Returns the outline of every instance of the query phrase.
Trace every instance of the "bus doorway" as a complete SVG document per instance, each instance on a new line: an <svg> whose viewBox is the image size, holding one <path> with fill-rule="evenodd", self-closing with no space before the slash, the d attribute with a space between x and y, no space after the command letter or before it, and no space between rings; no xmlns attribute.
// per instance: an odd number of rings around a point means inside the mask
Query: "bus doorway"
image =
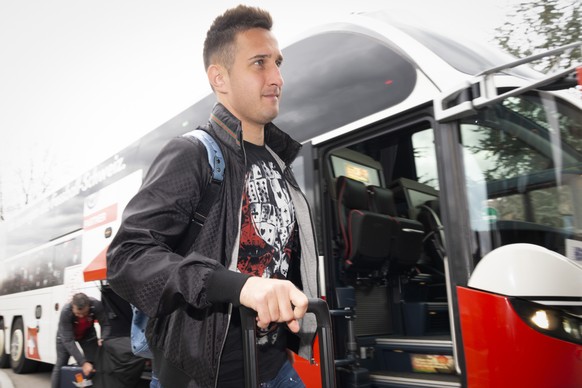
<svg viewBox="0 0 582 388"><path fill-rule="evenodd" d="M329 274L327 299L333 299L339 309L353 309L355 318L349 324L341 315L336 321L336 336L336 357L341 360L357 359L360 367L369 370L373 380L388 382L403 376L427 383L437 380L459 386L460 382L456 369L452 340L446 269L445 233L440 216L439 184L433 122L428 114L420 112L406 119L406 125L386 123L359 130L351 136L335 142L330 142L321 148L321 178L326 189L322 194L322 207L324 214L324 249ZM338 376L343 372L340 366Z"/></svg>

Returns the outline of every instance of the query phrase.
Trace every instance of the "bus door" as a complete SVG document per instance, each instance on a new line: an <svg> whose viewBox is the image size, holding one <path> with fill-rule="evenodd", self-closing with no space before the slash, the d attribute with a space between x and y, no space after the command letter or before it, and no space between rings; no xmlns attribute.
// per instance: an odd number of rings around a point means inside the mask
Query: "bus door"
<svg viewBox="0 0 582 388"><path fill-rule="evenodd" d="M315 146L318 157L317 179L321 188L319 221L322 231L320 250L324 256L328 282L327 299L334 310L351 310L354 314L340 314L334 320L336 363L340 380L359 381L366 375L373 384L391 386L400 382L426 384L442 381L451 386L461 386L455 362L449 309L450 301L447 284L446 237L440 214L441 197L435 146L435 125L428 110L423 114L412 115L395 123L382 123L354 131L347 136Z"/></svg>
<svg viewBox="0 0 582 388"><path fill-rule="evenodd" d="M582 226L580 194L582 167L582 114L580 102L569 102L552 93L532 91L521 95L507 98L458 121L458 144L465 171L464 178L470 221L472 262L468 286L459 288L459 303L467 369L468 386L472 387L515 386L543 387L550 386L579 386L582 382L582 358L569 356L582 353L582 259L579 253L582 246ZM494 365L496 373L470 373ZM544 359L543 367L532 370L535 360Z"/></svg>

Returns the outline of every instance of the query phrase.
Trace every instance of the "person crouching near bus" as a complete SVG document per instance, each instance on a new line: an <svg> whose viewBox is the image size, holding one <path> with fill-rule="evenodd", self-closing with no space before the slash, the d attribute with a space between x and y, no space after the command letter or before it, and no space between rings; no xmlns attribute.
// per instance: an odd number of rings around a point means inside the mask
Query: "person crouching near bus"
<svg viewBox="0 0 582 388"><path fill-rule="evenodd" d="M98 339L94 325L97 320L101 328L101 338L107 338L110 328L105 311L102 304L99 300L90 297L83 293L78 293L73 296L72 301L64 306L61 312L56 340L57 360L52 371L51 382L51 388L59 388L61 368L67 364L71 355L81 367L84 375L88 376L95 370L93 361L97 354L98 347L102 345L103 339ZM77 342L83 350L82 352L77 348Z"/></svg>

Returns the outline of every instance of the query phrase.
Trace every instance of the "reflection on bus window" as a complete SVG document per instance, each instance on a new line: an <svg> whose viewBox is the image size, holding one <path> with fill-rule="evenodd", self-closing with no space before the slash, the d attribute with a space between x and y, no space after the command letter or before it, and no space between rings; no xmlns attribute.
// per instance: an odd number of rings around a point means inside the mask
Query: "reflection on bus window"
<svg viewBox="0 0 582 388"><path fill-rule="evenodd" d="M543 246L564 255L566 240L582 240L582 214L574 214L575 203L582 200L582 195L579 189L582 184L582 118L579 112L560 100L556 100L546 93L511 98L468 119L461 126L460 131L465 167L465 176L472 227L478 240L477 259L496 247L516 242L526 242Z"/></svg>
<svg viewBox="0 0 582 388"><path fill-rule="evenodd" d="M501 220L505 220L526 221L524 205L523 196L519 194L509 195L497 198L493 198L488 200L487 206L496 209L497 213L497 219Z"/></svg>
<svg viewBox="0 0 582 388"><path fill-rule="evenodd" d="M411 138L412 142L417 176L419 182L430 186L439 191L439 186L434 141L434 133L432 129L427 129L422 131L414 133Z"/></svg>
<svg viewBox="0 0 582 388"><path fill-rule="evenodd" d="M48 245L32 251L21 254L7 261L6 267L0 276L0 295L5 295L64 284L64 268L81 263L81 237L77 237L55 245Z"/></svg>

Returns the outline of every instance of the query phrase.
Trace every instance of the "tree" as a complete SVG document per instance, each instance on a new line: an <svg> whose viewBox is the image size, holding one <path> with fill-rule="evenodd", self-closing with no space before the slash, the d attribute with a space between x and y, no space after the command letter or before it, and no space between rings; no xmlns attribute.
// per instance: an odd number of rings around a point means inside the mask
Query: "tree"
<svg viewBox="0 0 582 388"><path fill-rule="evenodd" d="M53 171L51 167L54 165L54 160L49 151L46 151L40 159L31 158L22 166L15 169L16 176L18 180L22 196L23 205L28 205L35 199L46 195L51 186Z"/></svg>
<svg viewBox="0 0 582 388"><path fill-rule="evenodd" d="M0 179L0 221L4 221L14 213L38 199L42 198L56 188L56 173L57 169L56 156L49 148L44 148L39 144L26 144L29 149L30 158L17 166L10 165L3 160L4 167L1 172Z"/></svg>
<svg viewBox="0 0 582 388"><path fill-rule="evenodd" d="M496 38L501 48L517 57L523 57L535 54L582 40L582 2L578 0L530 0L516 4L503 25L496 29L497 33ZM545 58L534 63L534 68L546 73L554 68L565 68L582 60L582 49L577 49L557 57Z"/></svg>

